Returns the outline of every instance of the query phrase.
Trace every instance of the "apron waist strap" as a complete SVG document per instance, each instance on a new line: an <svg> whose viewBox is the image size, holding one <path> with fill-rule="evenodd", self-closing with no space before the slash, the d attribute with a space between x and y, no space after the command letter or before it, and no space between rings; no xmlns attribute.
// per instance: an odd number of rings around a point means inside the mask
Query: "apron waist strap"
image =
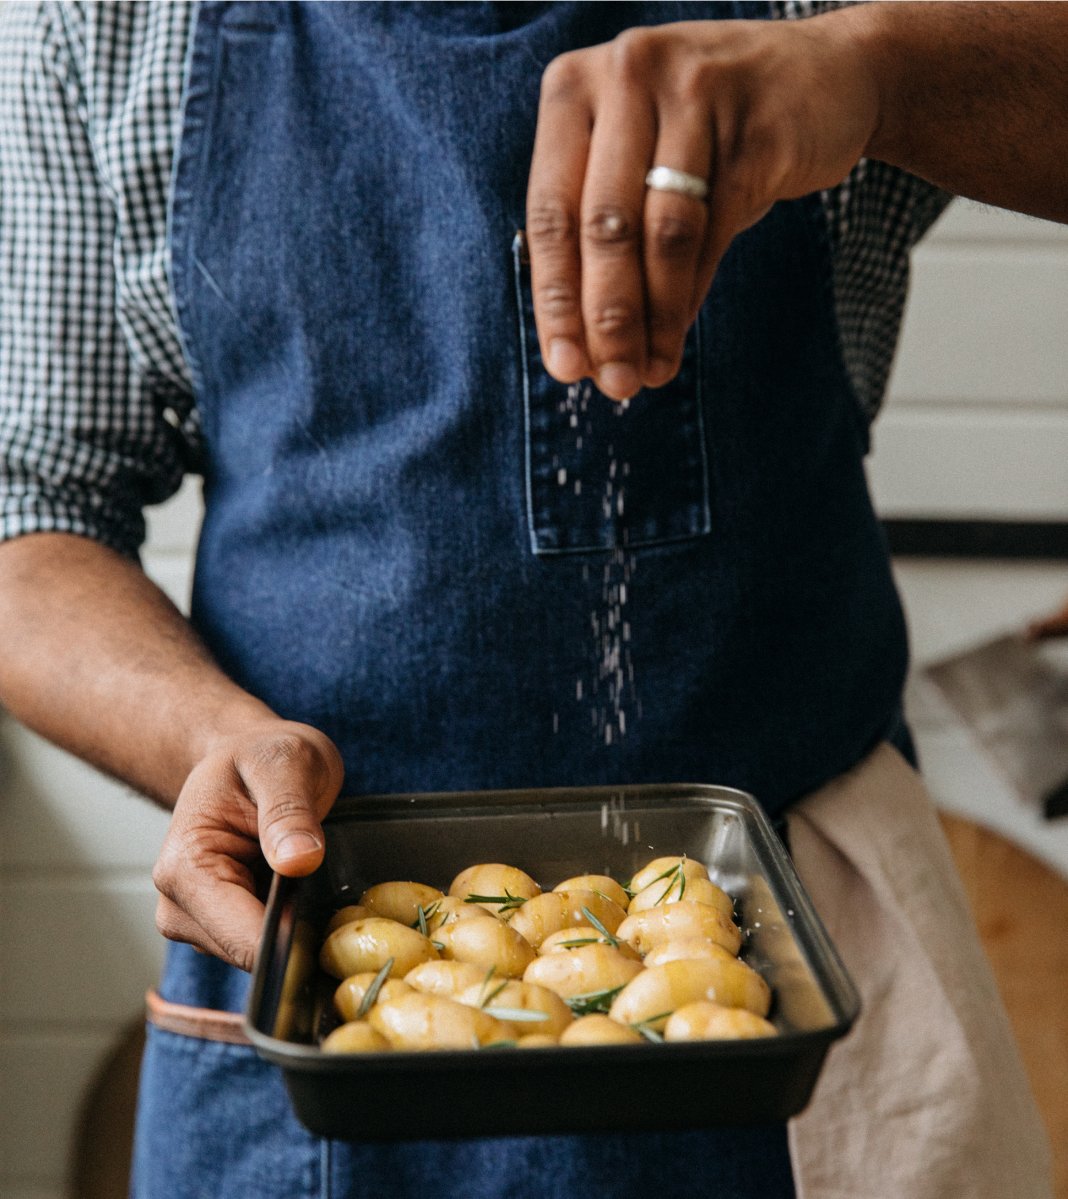
<svg viewBox="0 0 1068 1199"><path fill-rule="evenodd" d="M174 1003L163 999L153 987L146 992L146 1018L149 1024L168 1032L199 1039L247 1046L251 1043L243 1029L243 1017L238 1013Z"/></svg>

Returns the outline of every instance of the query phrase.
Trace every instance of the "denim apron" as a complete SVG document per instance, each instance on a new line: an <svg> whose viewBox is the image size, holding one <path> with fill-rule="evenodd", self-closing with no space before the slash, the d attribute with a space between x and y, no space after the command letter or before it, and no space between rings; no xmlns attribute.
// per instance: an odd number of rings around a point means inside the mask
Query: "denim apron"
<svg viewBox="0 0 1068 1199"><path fill-rule="evenodd" d="M192 41L171 218L174 295L203 425L206 512L197 561L192 618L226 671L280 714L324 729L342 750L350 793L681 780L730 784L755 792L772 813L855 764L895 726L906 659L904 625L861 469L867 431L840 357L831 290L831 255L819 196L781 204L733 243L692 332L677 380L620 408L589 387L562 387L545 374L538 350L520 230L542 71L559 52L612 39L624 27L686 19L768 15L764 4L241 4L202 4ZM277 1076L246 1049L152 1030L145 1064L135 1182L138 1196L506 1196L637 1195L656 1185L681 1194L776 1199L793 1194L783 1128L393 1146L318 1143L294 1123ZM176 945L161 990L169 1001L239 1011L248 980L237 972Z"/></svg>

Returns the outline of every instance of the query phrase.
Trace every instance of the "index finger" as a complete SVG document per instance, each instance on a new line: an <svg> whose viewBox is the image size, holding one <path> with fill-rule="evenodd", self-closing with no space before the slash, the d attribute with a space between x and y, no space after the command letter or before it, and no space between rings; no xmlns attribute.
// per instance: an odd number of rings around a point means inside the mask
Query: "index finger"
<svg viewBox="0 0 1068 1199"><path fill-rule="evenodd" d="M543 76L527 199L526 227L535 320L542 357L548 371L560 382L573 383L591 373L582 320L579 212L593 116L582 84L583 75L573 54L564 54L550 63Z"/></svg>

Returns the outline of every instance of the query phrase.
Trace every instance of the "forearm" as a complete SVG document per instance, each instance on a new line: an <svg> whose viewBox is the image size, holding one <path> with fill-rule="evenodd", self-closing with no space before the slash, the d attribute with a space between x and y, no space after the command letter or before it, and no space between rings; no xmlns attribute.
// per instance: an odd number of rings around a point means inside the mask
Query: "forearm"
<svg viewBox="0 0 1068 1199"><path fill-rule="evenodd" d="M1068 221L1068 4L987 3L870 3L815 19L840 22L869 67L877 92L878 120L865 151L868 156L903 168L957 194L1054 220Z"/></svg>
<svg viewBox="0 0 1068 1199"><path fill-rule="evenodd" d="M136 566L109 549L82 538L61 534L36 534L0 545L0 629L4 629L0 669L0 703L26 725L167 806L172 806L192 768L222 739L276 718L267 707L235 685L220 670L177 609Z"/></svg>

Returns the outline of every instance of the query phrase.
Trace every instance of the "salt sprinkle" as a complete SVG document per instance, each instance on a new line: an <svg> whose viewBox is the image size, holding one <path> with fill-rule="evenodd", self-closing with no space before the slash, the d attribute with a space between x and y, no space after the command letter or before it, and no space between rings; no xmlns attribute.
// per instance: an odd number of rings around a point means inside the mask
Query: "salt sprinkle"
<svg viewBox="0 0 1068 1199"><path fill-rule="evenodd" d="M606 525L615 531L615 545L602 571L599 601L590 612L592 651L592 671L586 686L583 677L575 679L575 702L590 704L591 726L605 747L616 745L626 737L629 724L641 717L641 704L634 685L634 668L631 655L632 627L624 615L630 592L629 584L636 569L635 556L627 551L627 530L624 523L626 499L624 481L630 474L630 464L610 442L607 446L607 476L601 496L601 512ZM598 402L590 382L570 384L558 410L567 415L569 427L575 431L575 451L581 450L584 436L594 428L587 416L590 404ZM556 458L553 464L559 486L567 483L567 471ZM612 404L616 418L625 414L628 404ZM590 583L590 568L586 562L582 567L582 583ZM574 494L581 495L581 478L574 480Z"/></svg>

